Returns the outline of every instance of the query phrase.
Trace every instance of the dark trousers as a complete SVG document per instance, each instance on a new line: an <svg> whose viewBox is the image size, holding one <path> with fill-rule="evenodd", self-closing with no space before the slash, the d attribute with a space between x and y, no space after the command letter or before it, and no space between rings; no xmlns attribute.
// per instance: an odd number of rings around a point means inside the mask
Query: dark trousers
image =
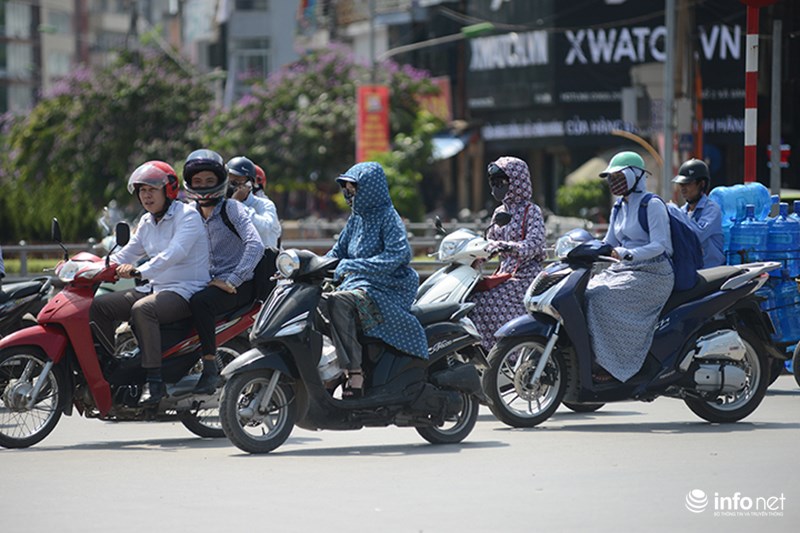
<svg viewBox="0 0 800 533"><path fill-rule="evenodd" d="M176 293L171 291L163 291L150 294L131 289L126 291L105 294L95 298L90 308L90 321L94 323L102 344L113 353L115 338L114 332L117 322L130 320L132 324L141 349L143 368L160 368L162 358L160 325L190 317L189 303Z"/></svg>
<svg viewBox="0 0 800 533"><path fill-rule="evenodd" d="M215 325L217 316L227 313L251 303L254 299L254 284L252 280L244 283L237 288L237 292L233 294L228 293L221 289L213 286L209 286L193 295L189 304L194 324L197 331L202 348L203 355L214 355L217 349L216 340Z"/></svg>
<svg viewBox="0 0 800 533"><path fill-rule="evenodd" d="M319 311L330 324L330 333L341 367L349 369L360 369L362 365L362 346L357 337L361 327L358 309L358 296L350 291L336 291L323 296L318 307Z"/></svg>

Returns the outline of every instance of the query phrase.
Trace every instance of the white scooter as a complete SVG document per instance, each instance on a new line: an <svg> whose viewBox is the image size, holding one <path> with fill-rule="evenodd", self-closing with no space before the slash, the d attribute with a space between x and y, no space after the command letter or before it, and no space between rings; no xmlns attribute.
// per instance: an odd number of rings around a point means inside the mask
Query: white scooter
<svg viewBox="0 0 800 533"><path fill-rule="evenodd" d="M448 234L443 228L441 221L437 217L436 224L437 231L444 236L437 251L430 256L442 261L448 263L433 274L420 285L415 301L415 305L438 303L463 303L483 276L482 265L475 265L475 261L489 259L491 254L485 251L486 246L489 242L484 236L470 229L460 228ZM495 217L495 224L502 226L506 225L511 219L511 215L504 213L498 213Z"/></svg>

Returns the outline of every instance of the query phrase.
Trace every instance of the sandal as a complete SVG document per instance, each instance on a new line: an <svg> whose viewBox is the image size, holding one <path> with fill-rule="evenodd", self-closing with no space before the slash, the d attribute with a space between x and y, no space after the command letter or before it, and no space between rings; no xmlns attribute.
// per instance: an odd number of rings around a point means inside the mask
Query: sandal
<svg viewBox="0 0 800 533"><path fill-rule="evenodd" d="M603 384L610 383L617 380L612 375L603 369L593 371L592 376L592 380L596 383Z"/></svg>
<svg viewBox="0 0 800 533"><path fill-rule="evenodd" d="M361 370L349 370L347 380L343 387L342 398L345 399L355 399L363 397L364 393L363 388L363 374ZM357 387L352 385L351 380L355 377L360 378L360 383ZM357 378L352 381L359 381Z"/></svg>

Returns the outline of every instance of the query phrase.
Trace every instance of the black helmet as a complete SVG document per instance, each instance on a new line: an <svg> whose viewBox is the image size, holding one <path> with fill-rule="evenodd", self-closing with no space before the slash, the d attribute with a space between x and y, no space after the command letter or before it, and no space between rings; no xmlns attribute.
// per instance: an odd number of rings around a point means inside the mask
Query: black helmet
<svg viewBox="0 0 800 533"><path fill-rule="evenodd" d="M255 184L257 176L256 167L252 161L246 157L242 156L237 156L228 161L226 168L228 174L245 177Z"/></svg>
<svg viewBox="0 0 800 533"><path fill-rule="evenodd" d="M183 170L184 188L186 189L188 198L199 202L204 201L212 201L223 197L227 188L227 174L225 170L224 161L220 154L211 150L205 149L201 149L192 152L185 161ZM192 189L191 182L193 176L202 171L211 171L217 176L218 180L216 186L200 189Z"/></svg>
<svg viewBox="0 0 800 533"><path fill-rule="evenodd" d="M678 184L683 184L695 181L705 180L704 190L708 190L708 185L710 181L710 173L708 167L704 161L693 158L683 163L680 168L677 176L672 179L672 182Z"/></svg>

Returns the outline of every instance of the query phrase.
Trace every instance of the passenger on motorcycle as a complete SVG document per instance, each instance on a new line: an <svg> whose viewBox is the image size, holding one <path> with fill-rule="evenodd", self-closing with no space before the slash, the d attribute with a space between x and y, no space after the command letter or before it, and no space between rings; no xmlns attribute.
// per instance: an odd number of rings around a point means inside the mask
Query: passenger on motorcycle
<svg viewBox="0 0 800 533"><path fill-rule="evenodd" d="M681 195L686 202L681 208L682 212L686 214L688 224L697 236L703 251L703 268L710 268L725 264L724 243L721 208L706 195L710 189L710 172L705 162L697 159L690 159L682 164L677 175L671 181L678 184Z"/></svg>
<svg viewBox="0 0 800 533"><path fill-rule="evenodd" d="M258 197L265 198L267 197L266 192L266 186L267 180L265 172L261 166L255 164L256 173L256 177L254 189L254 195Z"/></svg>
<svg viewBox="0 0 800 533"><path fill-rule="evenodd" d="M249 159L243 156L237 156L228 161L226 167L229 186L227 190L227 196L244 204L261 238L265 247L277 249L281 233L281 228L275 204L265 196L257 196L253 193L258 175L256 165Z"/></svg>
<svg viewBox="0 0 800 533"><path fill-rule="evenodd" d="M499 252L501 261L499 268L487 281L493 277L501 283L491 288L491 283L480 283L470 300L476 304L470 316L482 336L482 345L487 352L493 347L496 341L494 334L504 324L512 319L525 314L523 299L526 290L541 269L541 262L545 257L546 233L541 209L531 201L532 189L529 169L525 162L515 157L502 157L488 165L488 175L493 197L502 204L494 212L491 225L487 233L487 239L491 241L485 249L489 252ZM511 221L503 226L496 224L498 213L507 213L511 215Z"/></svg>
<svg viewBox="0 0 800 533"><path fill-rule="evenodd" d="M250 211L242 202L226 201L225 194L228 187L228 180L222 157L214 151L203 149L192 152L187 158L183 170L184 186L188 199L194 200L193 206L201 216L210 252L210 270L211 282L191 298L190 305L192 315L202 348L203 372L193 392L203 394L212 394L219 383L219 369L215 363L216 347L215 321L216 316L244 306L253 301L255 296L254 271L263 254L264 246L252 220Z"/></svg>
<svg viewBox="0 0 800 533"><path fill-rule="evenodd" d="M404 224L392 204L384 171L380 164L373 162L358 163L336 179L352 212L336 243L326 256L340 258L334 277L340 283L336 290L325 295L318 309L330 325L331 335L341 366L347 370L348 380L345 386L343 398L363 396L362 347L358 339L359 329L371 337L377 337L402 352L416 357L427 358L427 343L424 331L418 320L409 311L419 284L418 274L410 267L411 253Z"/></svg>
<svg viewBox="0 0 800 533"><path fill-rule="evenodd" d="M132 322L142 352L142 366L146 371L146 386L141 398L142 405L157 405L166 393L161 373L161 338L159 325L187 318L191 315L189 300L193 294L205 287L209 279L208 241L199 214L189 205L176 201L179 184L174 168L162 161L150 161L137 168L128 180L128 191L135 195L147 213L142 217L129 243L110 257L110 262L118 264L116 272L120 278L133 278L137 270L148 283L125 291L105 294L95 297L90 309L90 319L101 346L110 354L114 351L115 322L128 320ZM135 266L138 260L144 257L150 257L145 263Z"/></svg>
<svg viewBox="0 0 800 533"><path fill-rule="evenodd" d="M594 370L594 381L607 382L616 379L624 383L638 372L643 364L652 341L659 315L673 288L674 277L670 259L672 252L668 213L664 202L653 199L647 203L649 233L639 224L638 213L641 200L646 191L646 177L648 173L642 158L634 152L619 152L599 176L607 180L612 194L623 198L621 208L613 210L604 241L614 247L612 256L619 261L589 280L586 291L586 305L587 323L597 364Z"/></svg>

